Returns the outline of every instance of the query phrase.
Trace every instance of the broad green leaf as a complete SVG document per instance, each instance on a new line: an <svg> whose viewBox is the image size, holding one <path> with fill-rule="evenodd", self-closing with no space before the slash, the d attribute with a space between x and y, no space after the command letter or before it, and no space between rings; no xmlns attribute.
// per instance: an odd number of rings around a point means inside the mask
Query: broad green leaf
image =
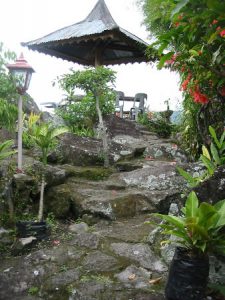
<svg viewBox="0 0 225 300"><path fill-rule="evenodd" d="M180 238L184 240L189 243L191 243L191 239L188 237L187 232L183 232L176 230L167 230L169 231L164 231L165 234L167 234L175 236Z"/></svg>
<svg viewBox="0 0 225 300"><path fill-rule="evenodd" d="M183 0L179 1L179 2L175 8L172 12L171 14L171 18L176 14L180 12L182 8L188 4L189 0Z"/></svg>
<svg viewBox="0 0 225 300"><path fill-rule="evenodd" d="M2 160L16 153L17 152L16 150L12 150L10 149L14 142L12 141L14 140L8 140L6 141L1 144L0 145L0 160Z"/></svg>
<svg viewBox="0 0 225 300"><path fill-rule="evenodd" d="M0 151L5 151L3 150L7 149L12 146L14 142L12 141L14 140L8 140L6 141L1 144L0 145Z"/></svg>
<svg viewBox="0 0 225 300"><path fill-rule="evenodd" d="M220 144L222 148L223 141L224 143L225 135L225 131L224 131L220 138ZM223 146L225 147L225 142Z"/></svg>
<svg viewBox="0 0 225 300"><path fill-rule="evenodd" d="M13 151L8 151L0 153L0 160L2 160L10 156L15 154L17 151L15 150L11 150Z"/></svg>
<svg viewBox="0 0 225 300"><path fill-rule="evenodd" d="M211 136L219 149L221 148L221 145L218 139L215 131L213 127L211 126L209 126L209 131Z"/></svg>
<svg viewBox="0 0 225 300"><path fill-rule="evenodd" d="M222 201L217 202L214 206L217 211L218 211L219 217L218 221L216 225L216 227L221 227L225 225L225 200L220 200Z"/></svg>
<svg viewBox="0 0 225 300"><path fill-rule="evenodd" d="M211 157L207 148L203 145L202 147L202 151L203 155L209 159L210 161L211 159Z"/></svg>
<svg viewBox="0 0 225 300"><path fill-rule="evenodd" d="M184 221L179 217L169 215L165 215L156 213L157 214L153 214L156 216L160 218L169 223L169 225L172 225L183 230L184 230Z"/></svg>
<svg viewBox="0 0 225 300"><path fill-rule="evenodd" d="M208 171L210 175L213 175L215 171L216 167L213 163L213 162L210 161L206 156L202 155L201 154L200 158L204 164Z"/></svg>
<svg viewBox="0 0 225 300"><path fill-rule="evenodd" d="M197 197L195 193L195 192L192 191L188 196L185 204L186 212L186 216L187 218L192 217L196 217L198 212L198 208L199 202Z"/></svg>
<svg viewBox="0 0 225 300"><path fill-rule="evenodd" d="M199 204L198 215L199 219L198 222L201 226L205 226L206 228L207 229L211 227L212 226L211 221L213 220L212 215L213 217L216 213L217 215L217 209L216 211L215 207L208 203L204 202L203 202Z"/></svg>
<svg viewBox="0 0 225 300"><path fill-rule="evenodd" d="M217 165L221 165L221 160L219 156L218 152L214 144L215 143L211 143L210 148L212 156Z"/></svg>
<svg viewBox="0 0 225 300"><path fill-rule="evenodd" d="M206 239L208 239L208 233L206 229L202 226L198 225L200 224L194 223L189 223L188 225L187 223L187 228L192 232L192 236L191 238L194 244L195 244L199 241Z"/></svg>

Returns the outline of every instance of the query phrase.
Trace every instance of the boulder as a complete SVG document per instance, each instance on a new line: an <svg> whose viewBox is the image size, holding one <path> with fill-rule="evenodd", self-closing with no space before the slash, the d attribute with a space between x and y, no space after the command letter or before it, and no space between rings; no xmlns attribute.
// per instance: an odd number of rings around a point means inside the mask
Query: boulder
<svg viewBox="0 0 225 300"><path fill-rule="evenodd" d="M38 107L38 106L31 96L30 95L26 93L26 98L24 102L23 100L23 109L24 113L29 114L32 112L36 114L40 114L41 112Z"/></svg>
<svg viewBox="0 0 225 300"><path fill-rule="evenodd" d="M218 167L213 176L201 183L195 188L193 189L196 193L200 201L209 202L209 203L214 204L219 201L225 199L225 167L223 164L222 166Z"/></svg>
<svg viewBox="0 0 225 300"><path fill-rule="evenodd" d="M155 135L144 132L144 134L137 137L135 137L123 134L117 135L112 138L113 141L124 146L125 146L133 152L135 157L143 155L144 157L158 160L163 161L175 161L181 163L187 162L188 160L187 155L172 141L168 139L161 139Z"/></svg>
<svg viewBox="0 0 225 300"><path fill-rule="evenodd" d="M100 272L109 272L114 270L119 269L119 264L118 260L114 257L103 253L99 251L95 251L93 252L92 252L86 256L83 263L84 269L91 271Z"/></svg>
<svg viewBox="0 0 225 300"><path fill-rule="evenodd" d="M60 141L58 146L56 150L49 157L49 161L55 163L60 162L60 163L76 165L77 166L86 166L103 165L104 160L103 159L102 145L102 141L99 139L88 137L83 137L77 136L71 133L67 133L59 137ZM110 147L109 154L110 162L113 163L121 158L120 151L127 150L120 145L113 142L109 142L109 149Z"/></svg>
<svg viewBox="0 0 225 300"><path fill-rule="evenodd" d="M148 270L149 270L160 273L164 272L168 269L167 268L164 264L160 259L160 258L156 256L149 246L141 243L137 244L121 243L112 243L111 246L112 250L119 256L125 257L130 259L137 263L138 263L138 265Z"/></svg>
<svg viewBox="0 0 225 300"><path fill-rule="evenodd" d="M138 288L136 289L145 288L149 288L149 282L152 275L152 273L141 267L137 267L133 265L130 266L125 269L125 270L120 273L115 275L116 278L123 283L126 288Z"/></svg>

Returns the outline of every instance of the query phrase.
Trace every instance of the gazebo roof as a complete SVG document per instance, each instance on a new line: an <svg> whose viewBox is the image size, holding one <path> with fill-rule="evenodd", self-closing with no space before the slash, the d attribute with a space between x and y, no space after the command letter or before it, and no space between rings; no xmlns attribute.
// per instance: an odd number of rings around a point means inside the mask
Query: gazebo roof
<svg viewBox="0 0 225 300"><path fill-rule="evenodd" d="M145 52L148 45L146 42L122 28L118 26L112 17L104 1L105 0L99 0L93 9L86 18L82 21L58 30L38 39L26 43L22 43L22 45L34 50L47 54L85 65L96 65L96 57L100 60L100 64L104 65L148 61Z"/></svg>

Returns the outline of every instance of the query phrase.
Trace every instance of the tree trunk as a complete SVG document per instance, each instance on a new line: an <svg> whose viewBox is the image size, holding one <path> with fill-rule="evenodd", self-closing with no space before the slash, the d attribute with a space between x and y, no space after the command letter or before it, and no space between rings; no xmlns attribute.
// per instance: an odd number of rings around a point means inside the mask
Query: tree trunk
<svg viewBox="0 0 225 300"><path fill-rule="evenodd" d="M41 183L41 187L40 196L39 205L38 220L40 223L43 219L43 214L44 200L44 196L45 182L45 178L44 174L42 174Z"/></svg>
<svg viewBox="0 0 225 300"><path fill-rule="evenodd" d="M108 144L106 128L104 124L102 114L99 103L99 96L97 95L95 95L96 101L96 108L98 115L99 121L99 125L100 135L102 140L103 146L104 166L105 167L109 167L109 153Z"/></svg>

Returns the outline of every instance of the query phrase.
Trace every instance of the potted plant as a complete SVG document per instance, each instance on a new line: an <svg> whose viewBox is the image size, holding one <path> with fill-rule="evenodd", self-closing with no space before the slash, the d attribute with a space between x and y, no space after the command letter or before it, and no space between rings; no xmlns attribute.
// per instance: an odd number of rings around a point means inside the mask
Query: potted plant
<svg viewBox="0 0 225 300"><path fill-rule="evenodd" d="M56 145L56 137L69 131L66 127L55 127L50 123L43 123L39 125L32 126L32 130L30 136L35 145L41 150L41 155L40 159L43 164L43 167L41 177L41 186L40 193L39 206L38 217L36 222L29 222L31 221L23 222L17 222L17 228L19 232L21 237L25 237L33 235L38 239L42 239L46 235L47 229L47 223L43 220L44 200L44 191L46 183L45 182L45 171L47 164L47 158L49 153Z"/></svg>
<svg viewBox="0 0 225 300"><path fill-rule="evenodd" d="M225 200L220 201L214 205L205 202L199 203L198 199L194 191L188 195L185 205L182 209L182 216L177 216L167 215L156 213L154 215L165 221L157 225L163 228L163 233L178 237L175 242L178 246L175 251L174 257L170 266L168 280L166 286L165 292L167 300L199 300L204 299L205 295L209 272L209 262L208 253L219 253L225 254L225 233L223 229L225 225Z"/></svg>

